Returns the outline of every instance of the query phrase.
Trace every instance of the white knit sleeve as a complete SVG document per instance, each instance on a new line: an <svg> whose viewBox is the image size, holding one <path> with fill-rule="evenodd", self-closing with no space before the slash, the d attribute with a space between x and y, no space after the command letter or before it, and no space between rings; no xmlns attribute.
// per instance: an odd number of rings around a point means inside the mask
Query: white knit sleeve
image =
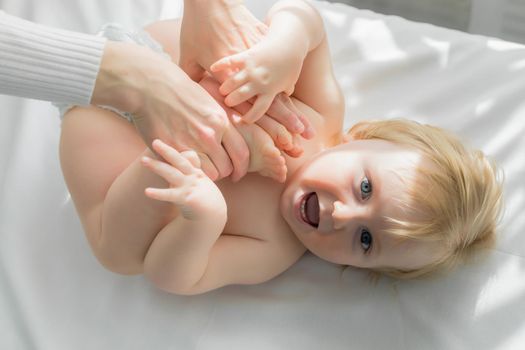
<svg viewBox="0 0 525 350"><path fill-rule="evenodd" d="M102 58L105 43L107 39L95 36L53 28L31 22L12 16L0 11L0 94L5 94L42 100L81 105L89 105Z"/></svg>

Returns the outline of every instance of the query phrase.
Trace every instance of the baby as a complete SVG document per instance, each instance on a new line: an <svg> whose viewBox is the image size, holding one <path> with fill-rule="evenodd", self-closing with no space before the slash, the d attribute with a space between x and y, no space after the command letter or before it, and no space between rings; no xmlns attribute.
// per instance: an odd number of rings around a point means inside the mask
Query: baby
<svg viewBox="0 0 525 350"><path fill-rule="evenodd" d="M193 151L179 152L157 139L152 145L157 155L147 148L131 123L109 111L94 107L73 109L66 114L62 126L60 154L63 173L93 252L106 268L121 274L143 274L161 289L178 294L198 294L230 284L258 284L277 276L297 261L307 250L330 262L364 268L402 278L416 277L452 267L476 250L493 245L501 202L501 190L494 167L479 151L467 150L456 137L440 129L403 120L391 120L357 123L345 134L343 130L344 100L333 73L322 20L314 8L302 1L282 1L273 6L267 17L269 28L264 40L245 52L219 60L210 68L214 73L226 70L234 72L221 86L208 76L199 83L229 110L231 121L245 137L251 152L250 173L234 184L228 177L214 183L200 169L199 159ZM256 96L266 102L282 90L292 94L292 100L317 131L313 139L291 138L275 129L240 123L228 107L238 105ZM146 29L177 62L179 52L172 36L178 31L178 22L158 22ZM282 153L273 145L277 139L287 139L280 144L288 152Z"/></svg>

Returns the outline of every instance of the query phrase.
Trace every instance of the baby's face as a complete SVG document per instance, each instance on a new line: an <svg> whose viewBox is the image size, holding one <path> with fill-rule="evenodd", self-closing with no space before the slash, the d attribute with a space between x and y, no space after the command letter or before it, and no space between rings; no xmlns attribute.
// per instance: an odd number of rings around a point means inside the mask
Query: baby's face
<svg viewBox="0 0 525 350"><path fill-rule="evenodd" d="M370 268L388 267L402 269L411 269L423 266L439 257L439 248L433 243L426 243L409 240L402 241L385 233L388 226L385 216L409 221L417 219L416 214L407 212L395 201L404 197L416 176L416 171L426 160L418 151L407 149L390 142L381 140L357 140L342 144L324 151L298 169L289 180L286 188L281 196L280 209L283 216L300 241L313 253L324 259L334 263Z"/></svg>

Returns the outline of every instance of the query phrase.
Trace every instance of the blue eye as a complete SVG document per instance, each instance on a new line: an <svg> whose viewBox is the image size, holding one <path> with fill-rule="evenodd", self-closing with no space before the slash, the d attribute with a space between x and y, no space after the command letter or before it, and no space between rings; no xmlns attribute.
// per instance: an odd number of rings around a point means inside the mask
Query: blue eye
<svg viewBox="0 0 525 350"><path fill-rule="evenodd" d="M362 200L363 199L368 199L370 196L372 192L372 185L366 177L361 181L360 187Z"/></svg>
<svg viewBox="0 0 525 350"><path fill-rule="evenodd" d="M370 249L372 246L373 239L371 234L368 230L364 229L361 230L361 235L360 239L361 245L363 248L365 253L367 253Z"/></svg>

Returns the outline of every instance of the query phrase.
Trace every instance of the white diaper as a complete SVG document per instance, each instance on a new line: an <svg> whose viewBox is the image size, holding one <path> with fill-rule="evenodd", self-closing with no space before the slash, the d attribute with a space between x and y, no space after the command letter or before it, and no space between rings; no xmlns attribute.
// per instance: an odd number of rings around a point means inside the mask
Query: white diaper
<svg viewBox="0 0 525 350"><path fill-rule="evenodd" d="M156 41L145 31L141 30L133 32L127 30L117 23L110 23L103 26L97 34L97 36L105 37L112 41L134 43L139 45L148 47L154 51L160 54L167 59L170 60L170 56L165 52L160 44ZM132 122L132 116L129 112L124 112L109 106L98 106L100 107L114 112L121 116L130 122ZM61 120L66 112L76 105L67 104L53 103L59 110Z"/></svg>

